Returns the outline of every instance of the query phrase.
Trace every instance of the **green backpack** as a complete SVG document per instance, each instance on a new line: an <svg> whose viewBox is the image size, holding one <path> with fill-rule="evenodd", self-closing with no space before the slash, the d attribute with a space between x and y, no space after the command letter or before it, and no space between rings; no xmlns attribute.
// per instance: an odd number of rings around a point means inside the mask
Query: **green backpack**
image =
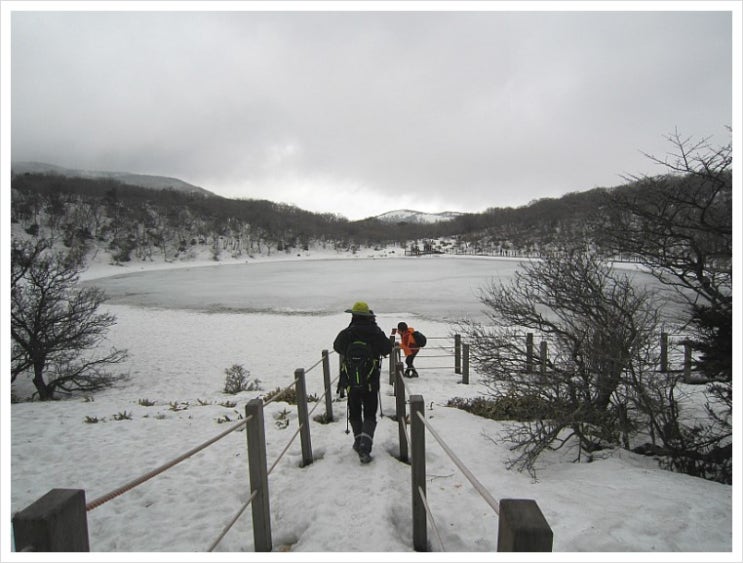
<svg viewBox="0 0 743 563"><path fill-rule="evenodd" d="M377 366L378 361L370 346L364 340L354 340L348 345L344 358L347 380L347 385L350 390L364 388L369 389L372 375Z"/></svg>

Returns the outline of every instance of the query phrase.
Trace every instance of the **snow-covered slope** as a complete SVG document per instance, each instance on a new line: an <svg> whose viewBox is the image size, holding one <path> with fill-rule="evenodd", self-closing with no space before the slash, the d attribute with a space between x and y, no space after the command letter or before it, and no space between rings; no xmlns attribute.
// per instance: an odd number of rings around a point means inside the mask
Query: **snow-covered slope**
<svg viewBox="0 0 743 563"><path fill-rule="evenodd" d="M429 213L406 209L401 209L387 212L375 217L380 220L396 223L402 222L413 223L433 223L451 220L463 214L456 212Z"/></svg>
<svg viewBox="0 0 743 563"><path fill-rule="evenodd" d="M324 391L323 370L316 364L349 319L349 314L296 314L255 313L230 307L207 313L179 308L150 307L140 304L107 304L106 309L118 317L105 345L128 349L130 356L121 369L130 377L118 387L97 394L46 403L21 402L3 409L10 473L2 524L9 537L11 516L54 488L84 489L88 503L170 461L237 424L248 400L293 383L295 369L305 367L307 392L320 398ZM497 557L498 517L432 436L426 437L426 477L430 511L430 561L740 561L740 542L733 540L734 522L740 522L730 486L660 469L654 459L616 448L595 452L591 462L572 463L575 452L567 448L545 453L536 482L529 474L505 469L513 453L501 438L509 423L485 419L446 405L452 397L474 398L488 392L475 370L465 385L453 369L452 326L435 313L417 317L379 299L390 285L382 283L376 294L363 293L378 314L377 321L387 334L403 318L425 333L430 342L415 360L421 376L405 381L407 395L420 394L425 400L425 419L493 497L534 499L553 531L555 552L539 557ZM113 561L236 561L240 560L311 561L423 561L413 553L410 466L399 461L399 430L394 419L395 399L385 371L371 465L360 465L346 430L346 402L333 393L333 423L324 424L313 418L325 412L325 401L311 402L310 423L313 464L302 466L297 407L279 399L264 407L272 530L274 553L265 558L247 553L254 550L251 511L247 509L211 553L205 553L250 498L246 435L237 430L162 474L87 513L93 560ZM254 273L271 263L253 263L248 289L276 311L286 305L283 281L298 275L311 287L330 287L338 279L340 261L311 261L288 260L273 283L255 283ZM261 383L262 391L224 394L225 368L242 364ZM372 278L419 259L352 259L360 274ZM481 264L481 259L437 258L430 262L458 261L460 269ZM0 553L0 561L49 561L54 559L31 559ZM211 267L215 284L234 267ZM162 279L142 271L154 291L162 289ZM335 389L338 360L331 352L331 387ZM471 278L459 276L462 294L469 295ZM344 304L356 300L356 287L348 287ZM277 335L289 335L292 346L278 346ZM181 270L184 280L194 280L191 264ZM689 396L704 404L704 395L689 387ZM405 274L399 284L419 283ZM350 531L363 521L364 534ZM125 288L131 275L117 278ZM491 259L493 269L505 264Z"/></svg>

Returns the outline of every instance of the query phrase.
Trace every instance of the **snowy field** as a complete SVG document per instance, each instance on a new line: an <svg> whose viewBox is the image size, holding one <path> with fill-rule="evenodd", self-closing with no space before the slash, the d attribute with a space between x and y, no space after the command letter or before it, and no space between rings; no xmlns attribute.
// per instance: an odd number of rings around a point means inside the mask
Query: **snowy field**
<svg viewBox="0 0 743 563"><path fill-rule="evenodd" d="M106 307L119 318L108 344L129 350L125 383L87 399L76 398L50 403L12 404L9 454L11 458L10 501L5 493L4 517L26 506L53 488L83 488L89 502L182 454L227 429L242 414L247 400L291 383L295 368L314 366L351 316L342 312L358 300L368 301L385 333L403 319L432 339L416 362L422 377L407 381L410 393L424 396L427 419L494 498L534 498L554 532L554 550L562 555L528 556L519 560L740 561L740 524L732 487L659 469L653 460L621 450L609 451L591 463L571 464L572 451L543 458L536 482L527 474L504 469L510 452L497 440L505 423L483 419L444 405L451 397L474 397L484 392L475 373L466 386L454 371L450 355L454 319L479 313L476 290L492 276L510 276L517 263L499 260L364 257L340 261L301 259L197 267L192 262L179 269L93 267L84 277L104 288L111 298ZM412 553L410 467L398 461L397 425L389 417L395 407L390 385L384 385L371 465L361 466L346 433L345 402L334 397L334 424L310 423L314 463L302 469L298 436L269 475L274 560L348 561L350 551L357 560L515 560L496 557L498 518L432 437L427 436L427 490L437 532L429 525L429 543L434 554ZM8 541L3 541L3 560L135 560L219 561L270 560L267 556L240 554L254 550L249 508L210 554L206 552L249 497L245 432L236 431L161 475L88 513L91 558L7 553ZM265 407L268 464L270 468L297 430L296 407L277 401ZM224 369L239 363L261 382L262 391L224 394ZM320 366L307 373L308 392L319 396L323 391ZM331 355L332 378L337 376L337 355ZM322 403L312 416L325 412Z"/></svg>

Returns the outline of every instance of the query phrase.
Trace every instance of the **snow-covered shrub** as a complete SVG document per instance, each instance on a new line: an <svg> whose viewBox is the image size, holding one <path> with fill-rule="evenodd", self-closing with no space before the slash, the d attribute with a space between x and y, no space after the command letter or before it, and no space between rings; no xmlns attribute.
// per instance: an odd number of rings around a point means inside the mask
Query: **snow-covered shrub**
<svg viewBox="0 0 743 563"><path fill-rule="evenodd" d="M242 391L252 391L261 389L259 380L250 381L250 372L241 365L237 364L233 364L230 368L225 369L226 379L225 377L224 391L225 393L236 394Z"/></svg>

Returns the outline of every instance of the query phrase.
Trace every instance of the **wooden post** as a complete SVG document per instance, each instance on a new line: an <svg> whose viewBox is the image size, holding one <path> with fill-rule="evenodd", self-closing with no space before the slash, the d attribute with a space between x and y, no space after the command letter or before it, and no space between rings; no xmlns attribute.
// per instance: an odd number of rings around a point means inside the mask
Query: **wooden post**
<svg viewBox="0 0 743 563"><path fill-rule="evenodd" d="M312 464L313 460L310 433L308 410L306 389L305 376L305 372L303 368L295 369L296 388L298 421L300 425L300 438L302 453L302 467Z"/></svg>
<svg viewBox="0 0 743 563"><path fill-rule="evenodd" d="M533 373L534 353L534 333L527 333L526 340L526 373Z"/></svg>
<svg viewBox="0 0 743 563"><path fill-rule="evenodd" d="M668 335L665 331L661 332L660 353L660 371L665 374L668 370Z"/></svg>
<svg viewBox="0 0 743 563"><path fill-rule="evenodd" d="M454 338L455 338L455 374L461 374L461 336L457 333Z"/></svg>
<svg viewBox="0 0 743 563"><path fill-rule="evenodd" d="M15 548L17 552L25 551L42 552L90 552L86 510L85 491L80 489L52 489L36 501L12 517Z"/></svg>
<svg viewBox="0 0 743 563"><path fill-rule="evenodd" d="M526 499L500 499L499 506L498 542L497 552L552 552L553 533L537 504L534 500Z"/></svg>
<svg viewBox="0 0 743 563"><path fill-rule="evenodd" d="M422 395L411 395L410 400L411 440L411 465L413 528L413 546L416 551L428 551L427 528L427 516L424 503L420 496L420 491L426 494L425 425L418 415L424 415L424 404Z"/></svg>
<svg viewBox="0 0 743 563"><path fill-rule="evenodd" d="M396 345L392 352L392 356L394 356L395 374L395 378L393 381L393 393L396 397L397 391L396 381L397 375L397 371L403 369L401 355L401 351L398 345Z"/></svg>
<svg viewBox="0 0 743 563"><path fill-rule="evenodd" d="M397 348L396 340L394 335L390 335L391 352L389 356L389 384L394 386L396 364L395 351Z"/></svg>
<svg viewBox="0 0 743 563"><path fill-rule="evenodd" d="M254 548L256 552L272 552L272 543L266 453L265 435L263 409L263 401L259 399L251 399L246 406L246 431L248 451L250 485L251 493L256 492L256 497L251 501L254 542Z"/></svg>
<svg viewBox="0 0 743 563"><path fill-rule="evenodd" d="M332 422L334 419L332 405L333 390L331 389L330 374L330 369L329 354L328 350L322 350L323 375L325 394L326 416L326 422Z"/></svg>
<svg viewBox="0 0 743 563"><path fill-rule="evenodd" d="M400 461L407 463L409 461L408 450L407 435L405 431L406 420L405 393L403 374L403 365L401 362L397 364L395 389L396 403L396 414L398 425L398 429L400 457Z"/></svg>
<svg viewBox="0 0 743 563"><path fill-rule="evenodd" d="M547 365L547 342L543 340L540 343L540 373L543 377L546 373Z"/></svg>
<svg viewBox="0 0 743 563"><path fill-rule="evenodd" d="M463 344L463 377L462 382L465 384L469 384L469 352L470 348L469 344Z"/></svg>

